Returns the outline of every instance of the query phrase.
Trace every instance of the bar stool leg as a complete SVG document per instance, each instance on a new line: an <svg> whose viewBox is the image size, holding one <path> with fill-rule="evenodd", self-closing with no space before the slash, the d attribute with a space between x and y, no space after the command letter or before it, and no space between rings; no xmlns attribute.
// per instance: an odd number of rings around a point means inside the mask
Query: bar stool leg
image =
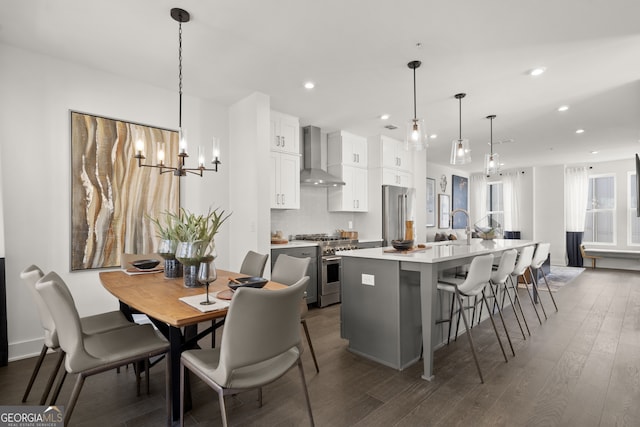
<svg viewBox="0 0 640 427"><path fill-rule="evenodd" d="M530 299L535 312L541 326L542 323L534 300L533 297L529 291L529 284L526 279L526 276L522 275L525 285L526 291Z"/></svg>
<svg viewBox="0 0 640 427"><path fill-rule="evenodd" d="M516 319L524 340L526 340L526 336L520 320L515 306L515 302L512 298L510 294L507 286L506 281L503 284L503 300L504 298L504 293L507 296L511 305Z"/></svg>
<svg viewBox="0 0 640 427"><path fill-rule="evenodd" d="M554 297L547 280L546 277L546 273L545 275L544 270L540 270L542 271L543 278L544 280L550 296L554 305L557 313L558 311L558 307L557 305Z"/></svg>
<svg viewBox="0 0 640 427"><path fill-rule="evenodd" d="M502 313L502 311L498 305L497 309L498 309L499 316L503 325L507 339L511 349L513 357L514 355L515 357L515 353L510 336L505 323ZM489 305L485 295L484 289L482 292L483 300L484 300L488 310L489 310ZM495 299L495 294L493 290L493 288L489 283L489 286L494 297ZM490 316L488 317L493 318L492 313L489 312Z"/></svg>
<svg viewBox="0 0 640 427"><path fill-rule="evenodd" d="M466 335L467 335L476 367L482 383L484 383L483 377L477 356L475 348L471 334L471 330L468 324L467 318L465 313L463 309L461 309L461 313L465 327L467 331ZM457 286L455 290L455 295L460 307L464 307L463 304L462 298L458 291Z"/></svg>
<svg viewBox="0 0 640 427"><path fill-rule="evenodd" d="M542 300L539 296L539 289L537 285L537 277L534 277L533 271L530 266L529 269L531 275L532 281L531 283L535 291L535 295L537 295L538 296L538 300L542 309L545 319L546 320L548 319Z"/></svg>

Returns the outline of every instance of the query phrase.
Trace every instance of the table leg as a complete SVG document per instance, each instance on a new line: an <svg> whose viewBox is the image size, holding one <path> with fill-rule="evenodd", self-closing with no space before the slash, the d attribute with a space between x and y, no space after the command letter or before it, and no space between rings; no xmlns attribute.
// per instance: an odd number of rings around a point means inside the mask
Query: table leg
<svg viewBox="0 0 640 427"><path fill-rule="evenodd" d="M421 305L422 327L423 355L424 370L422 378L429 381L434 378L433 369L433 354L435 334L434 332L437 298L437 289L438 269L435 265L428 263L422 263L420 270L420 291Z"/></svg>
<svg viewBox="0 0 640 427"><path fill-rule="evenodd" d="M170 343L170 367L172 414L172 419L175 421L180 419L180 360L182 348L183 336L180 328L169 326L169 334L168 338ZM186 413L191 409L192 405L190 392L189 379L188 375L185 376L184 399L184 409Z"/></svg>

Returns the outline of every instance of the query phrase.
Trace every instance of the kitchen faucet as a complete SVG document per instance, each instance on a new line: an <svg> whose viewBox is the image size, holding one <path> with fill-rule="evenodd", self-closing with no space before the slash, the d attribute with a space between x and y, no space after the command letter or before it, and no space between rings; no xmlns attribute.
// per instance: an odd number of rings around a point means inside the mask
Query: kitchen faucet
<svg viewBox="0 0 640 427"><path fill-rule="evenodd" d="M471 232L469 223L470 221L468 212L466 210L458 208L452 211L451 212L452 221L454 215L459 212L465 214L465 215L467 219L467 225L465 229L465 231L467 238L467 245L471 245Z"/></svg>

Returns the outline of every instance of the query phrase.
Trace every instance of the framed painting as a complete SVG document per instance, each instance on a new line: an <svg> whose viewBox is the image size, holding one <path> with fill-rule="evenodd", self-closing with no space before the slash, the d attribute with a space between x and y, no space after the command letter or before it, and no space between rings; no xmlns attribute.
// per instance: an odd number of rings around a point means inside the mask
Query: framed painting
<svg viewBox="0 0 640 427"><path fill-rule="evenodd" d="M155 231L151 219L166 211L177 212L179 208L179 180L171 174L160 175L156 168L139 168L134 155L136 141L140 140L144 143L146 159L156 159L157 147L164 146L165 153L178 153L178 132L171 130L71 111L70 117L71 133L71 222L70 271L114 267L121 267L121 253L154 253Z"/></svg>
<svg viewBox="0 0 640 427"><path fill-rule="evenodd" d="M426 227L436 227L436 215L435 198L436 194L435 183L435 179L430 178L426 178Z"/></svg>
<svg viewBox="0 0 640 427"><path fill-rule="evenodd" d="M462 209L468 212L468 178L455 175L452 175L452 210ZM452 229L464 229L467 227L468 217L462 214L457 214L452 217L453 226L452 224Z"/></svg>
<svg viewBox="0 0 640 427"><path fill-rule="evenodd" d="M443 229L448 229L450 226L450 196L447 194L438 194L438 228Z"/></svg>

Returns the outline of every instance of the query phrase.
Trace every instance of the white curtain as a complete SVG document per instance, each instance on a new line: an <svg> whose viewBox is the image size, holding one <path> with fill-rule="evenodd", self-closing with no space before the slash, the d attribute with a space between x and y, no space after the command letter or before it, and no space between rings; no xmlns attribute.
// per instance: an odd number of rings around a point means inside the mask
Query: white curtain
<svg viewBox="0 0 640 427"><path fill-rule="evenodd" d="M473 225L487 215L487 180L485 174L475 174L470 176L470 192L469 197L470 211L469 209L470 219L469 224L473 230Z"/></svg>
<svg viewBox="0 0 640 427"><path fill-rule="evenodd" d="M584 232L585 219L588 194L588 167L573 167L565 169L565 210L566 232Z"/></svg>
<svg viewBox="0 0 640 427"><path fill-rule="evenodd" d="M522 180L520 171L512 171L503 173L502 179L503 183L504 205L504 231L520 231L519 206L519 195L521 192L521 188Z"/></svg>

